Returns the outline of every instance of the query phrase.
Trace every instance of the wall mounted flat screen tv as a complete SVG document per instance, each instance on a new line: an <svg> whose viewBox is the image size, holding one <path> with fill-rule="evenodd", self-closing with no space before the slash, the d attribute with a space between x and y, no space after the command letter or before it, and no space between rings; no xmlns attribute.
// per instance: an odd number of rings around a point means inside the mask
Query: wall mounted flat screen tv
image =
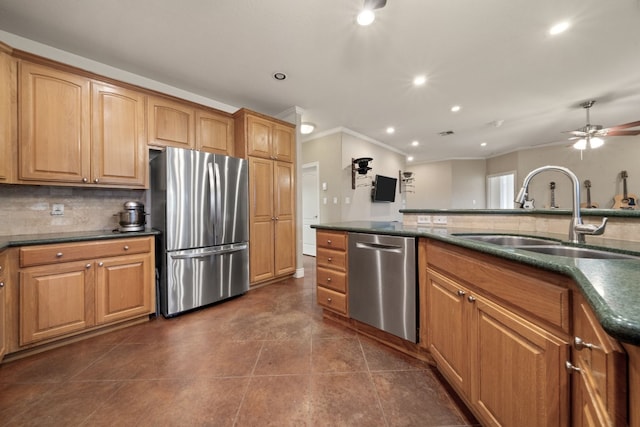
<svg viewBox="0 0 640 427"><path fill-rule="evenodd" d="M373 184L372 195L372 202L394 202L396 193L397 178L388 177L380 175L376 175L375 180Z"/></svg>

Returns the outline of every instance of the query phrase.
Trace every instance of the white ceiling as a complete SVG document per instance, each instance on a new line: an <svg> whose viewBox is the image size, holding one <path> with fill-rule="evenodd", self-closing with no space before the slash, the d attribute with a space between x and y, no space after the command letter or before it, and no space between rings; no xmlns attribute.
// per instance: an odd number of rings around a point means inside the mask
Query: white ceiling
<svg viewBox="0 0 640 427"><path fill-rule="evenodd" d="M591 110L591 123L609 126L640 120L640 0L389 0L370 27L358 27L354 19L364 0L0 0L0 29L227 104L275 115L295 105L304 110L303 120L317 124L317 133L345 127L415 157L416 162L460 158L483 158L521 148L561 142L568 136L560 132L585 126L585 114L579 103L593 98L598 101ZM551 25L569 19L573 26L564 34L553 37L547 34ZM412 87L413 76L425 73L429 79L425 87ZM272 78L274 72L285 72L289 77L280 83ZM454 130L453 136L441 137L439 131ZM458 114L449 111L456 103L463 107ZM397 128L394 135L386 135L387 125ZM415 139L421 143L416 149L409 144ZM500 128L491 124L503 120Z"/></svg>

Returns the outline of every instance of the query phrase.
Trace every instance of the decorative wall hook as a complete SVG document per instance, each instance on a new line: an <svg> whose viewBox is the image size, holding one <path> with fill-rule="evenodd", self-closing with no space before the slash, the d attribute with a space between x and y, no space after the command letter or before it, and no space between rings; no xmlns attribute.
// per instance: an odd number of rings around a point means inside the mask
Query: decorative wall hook
<svg viewBox="0 0 640 427"><path fill-rule="evenodd" d="M372 169L369 165L369 162L373 161L373 159L369 157L364 157L356 159L352 158L352 189L356 189L356 175L361 175L366 176L367 172Z"/></svg>

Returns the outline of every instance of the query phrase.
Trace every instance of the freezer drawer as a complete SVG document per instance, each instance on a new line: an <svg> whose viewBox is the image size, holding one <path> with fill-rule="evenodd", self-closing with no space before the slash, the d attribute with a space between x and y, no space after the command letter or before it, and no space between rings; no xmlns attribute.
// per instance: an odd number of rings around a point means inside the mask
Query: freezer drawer
<svg viewBox="0 0 640 427"><path fill-rule="evenodd" d="M349 233L348 242L349 250L348 289L349 299L349 317L370 325L415 343L417 339L416 317L417 319L416 245L415 238L355 233Z"/></svg>
<svg viewBox="0 0 640 427"><path fill-rule="evenodd" d="M166 267L162 269L165 276L161 282L160 293L161 311L164 316L169 317L199 307L245 293L249 288L249 260L247 243L241 243L197 249L167 252L165 257Z"/></svg>

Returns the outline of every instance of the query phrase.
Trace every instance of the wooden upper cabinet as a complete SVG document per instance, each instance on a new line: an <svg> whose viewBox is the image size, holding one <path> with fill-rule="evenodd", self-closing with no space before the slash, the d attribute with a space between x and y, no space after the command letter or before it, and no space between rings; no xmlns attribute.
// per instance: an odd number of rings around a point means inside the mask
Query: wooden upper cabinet
<svg viewBox="0 0 640 427"><path fill-rule="evenodd" d="M10 48L0 42L0 182L11 182L14 159L13 154L14 139L15 101L16 82L15 75L15 62L9 54Z"/></svg>
<svg viewBox="0 0 640 427"><path fill-rule="evenodd" d="M89 131L90 89L90 79L28 62L22 62L20 66L19 89L19 106L20 110L19 129L19 179L52 182L70 182L77 183L88 182L90 175L90 135Z"/></svg>
<svg viewBox="0 0 640 427"><path fill-rule="evenodd" d="M252 156L292 163L295 158L295 127L289 123L253 112L245 109L241 109L233 115L236 119L235 130L236 135L235 156L242 157Z"/></svg>
<svg viewBox="0 0 640 427"><path fill-rule="evenodd" d="M138 92L118 87L104 83L92 82L92 178L94 183L137 186L144 186L146 181L147 150L145 143L145 96Z"/></svg>
<svg viewBox="0 0 640 427"><path fill-rule="evenodd" d="M196 146L197 150L226 155L233 155L234 151L234 122L232 117L222 115L206 110L198 109L196 112Z"/></svg>
<svg viewBox="0 0 640 427"><path fill-rule="evenodd" d="M165 98L154 96L148 96L148 121L149 137L148 144L154 146L168 146L193 149L195 146L195 109L190 105Z"/></svg>

